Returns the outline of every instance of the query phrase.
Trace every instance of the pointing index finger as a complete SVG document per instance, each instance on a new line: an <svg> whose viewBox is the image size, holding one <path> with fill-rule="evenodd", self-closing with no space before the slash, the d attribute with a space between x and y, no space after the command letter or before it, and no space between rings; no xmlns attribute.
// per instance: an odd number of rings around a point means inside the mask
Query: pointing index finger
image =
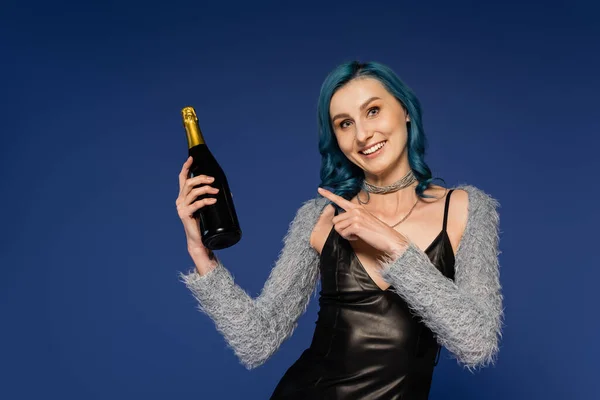
<svg viewBox="0 0 600 400"><path fill-rule="evenodd" d="M319 193L333 202L342 208L347 211L348 210L354 208L356 205L340 196L333 193L323 188L319 187L318 190Z"/></svg>

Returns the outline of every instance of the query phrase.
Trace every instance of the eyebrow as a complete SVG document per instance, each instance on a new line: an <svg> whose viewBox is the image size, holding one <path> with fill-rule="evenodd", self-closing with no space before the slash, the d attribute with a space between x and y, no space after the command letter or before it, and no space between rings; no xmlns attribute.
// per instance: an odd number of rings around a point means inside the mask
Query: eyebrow
<svg viewBox="0 0 600 400"><path fill-rule="evenodd" d="M375 100L381 99L380 98L375 96L370 98L362 104L359 108L362 112L368 105L368 104ZM350 118L350 115L346 113L342 113L334 116L331 120L331 122L332 122L339 118L345 117Z"/></svg>

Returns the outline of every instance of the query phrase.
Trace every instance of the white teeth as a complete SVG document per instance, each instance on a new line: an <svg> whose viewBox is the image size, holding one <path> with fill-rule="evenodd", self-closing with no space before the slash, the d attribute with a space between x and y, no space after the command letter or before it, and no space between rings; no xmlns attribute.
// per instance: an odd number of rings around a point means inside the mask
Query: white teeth
<svg viewBox="0 0 600 400"><path fill-rule="evenodd" d="M384 146L385 142L381 142L381 143L375 145L368 149L362 151L362 153L367 155L372 153L376 151L380 148Z"/></svg>

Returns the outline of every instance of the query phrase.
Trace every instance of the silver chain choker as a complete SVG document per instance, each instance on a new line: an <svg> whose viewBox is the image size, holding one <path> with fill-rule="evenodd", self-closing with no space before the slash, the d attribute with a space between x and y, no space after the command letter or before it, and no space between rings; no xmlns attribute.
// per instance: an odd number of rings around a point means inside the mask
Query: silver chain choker
<svg viewBox="0 0 600 400"><path fill-rule="evenodd" d="M360 204L366 204L369 202L370 198L370 193L378 194L382 194L391 193L407 187L417 180L411 168L406 175L399 180L390 185L384 186L378 186L370 184L363 180L362 187L367 193L367 199L366 203L361 202L359 195L357 199Z"/></svg>
<svg viewBox="0 0 600 400"><path fill-rule="evenodd" d="M390 185L386 186L378 186L370 184L364 180L362 186L365 191L376 194L382 194L394 192L409 186L416 180L416 178L412 170L408 170L410 171L402 178L396 182Z"/></svg>

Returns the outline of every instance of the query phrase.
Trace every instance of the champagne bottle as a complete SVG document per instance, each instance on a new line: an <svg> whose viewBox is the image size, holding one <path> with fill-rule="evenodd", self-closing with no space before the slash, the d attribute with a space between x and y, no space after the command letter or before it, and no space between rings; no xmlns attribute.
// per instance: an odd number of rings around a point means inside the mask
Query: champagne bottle
<svg viewBox="0 0 600 400"><path fill-rule="evenodd" d="M194 217L198 220L203 244L207 249L214 250L223 249L234 245L240 240L242 235L227 179L224 172L206 144L198 123L197 117L193 107L184 107L182 111L183 122L186 132L188 144L188 154L194 159L190 168L191 177L203 174L214 177L214 181L209 185L220 190L217 194L206 194L198 196L195 201L209 197L218 199L215 203L206 205L195 212ZM201 184L194 187L200 187L206 184Z"/></svg>

